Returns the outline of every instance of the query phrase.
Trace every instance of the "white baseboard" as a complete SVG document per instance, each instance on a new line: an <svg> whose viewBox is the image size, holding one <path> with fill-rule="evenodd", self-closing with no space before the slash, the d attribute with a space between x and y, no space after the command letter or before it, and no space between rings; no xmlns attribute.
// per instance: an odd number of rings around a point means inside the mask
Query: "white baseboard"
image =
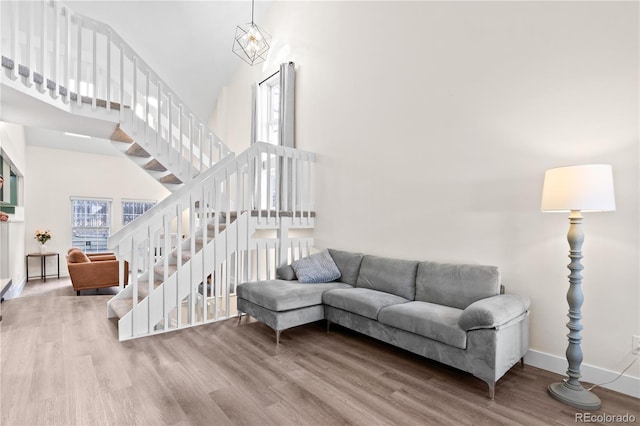
<svg viewBox="0 0 640 426"><path fill-rule="evenodd" d="M566 371L568 366L566 358L564 358L538 351L533 350L529 350L524 359L526 364L562 375L566 377ZM586 364L582 364L580 369L582 376L581 381L595 384L607 382L616 378L621 373L607 370ZM640 378L630 376L626 375L622 375L619 379L602 387L631 396L636 398L640 398ZM629 363L634 359L630 358ZM597 386L594 390L596 392Z"/></svg>
<svg viewBox="0 0 640 426"><path fill-rule="evenodd" d="M4 296L3 296L5 300L9 300L18 297L24 288L26 283L26 279L22 279L21 281L17 283L15 281L12 285L10 289L6 292Z"/></svg>

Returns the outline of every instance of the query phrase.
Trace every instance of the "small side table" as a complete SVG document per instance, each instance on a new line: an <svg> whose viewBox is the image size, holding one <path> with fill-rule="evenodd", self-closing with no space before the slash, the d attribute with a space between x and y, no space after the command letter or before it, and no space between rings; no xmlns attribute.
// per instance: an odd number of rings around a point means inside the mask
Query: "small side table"
<svg viewBox="0 0 640 426"><path fill-rule="evenodd" d="M30 278L38 278L43 279L46 283L46 278L49 276L57 276L57 278L60 278L59 257L59 253L55 252L46 252L44 253L30 253L26 255L26 274L27 276L26 281L28 282ZM29 258L40 258L40 276L29 276ZM52 256L57 256L57 273L47 275L46 268L46 258Z"/></svg>

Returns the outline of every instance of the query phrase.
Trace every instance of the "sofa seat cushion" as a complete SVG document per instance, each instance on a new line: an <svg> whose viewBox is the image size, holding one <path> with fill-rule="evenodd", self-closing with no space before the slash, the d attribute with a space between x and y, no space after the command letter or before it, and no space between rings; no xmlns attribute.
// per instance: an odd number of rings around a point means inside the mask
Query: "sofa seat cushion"
<svg viewBox="0 0 640 426"><path fill-rule="evenodd" d="M273 311L279 312L322 304L322 297L323 293L329 290L347 288L353 288L347 284L338 282L315 284L302 284L297 281L273 280L267 281L249 282L238 285L237 292L238 297L245 299L257 305Z"/></svg>
<svg viewBox="0 0 640 426"><path fill-rule="evenodd" d="M378 316L378 321L383 324L407 331L438 341L442 343L462 349L466 348L467 333L458 325L458 321L463 311L459 309L441 305L418 301L414 301L405 304L390 306L382 309Z"/></svg>
<svg viewBox="0 0 640 426"><path fill-rule="evenodd" d="M406 298L380 291L362 288L351 288L349 289L337 289L326 292L323 296L323 303L327 305L372 319L377 320L380 310L391 305L402 304L409 302Z"/></svg>

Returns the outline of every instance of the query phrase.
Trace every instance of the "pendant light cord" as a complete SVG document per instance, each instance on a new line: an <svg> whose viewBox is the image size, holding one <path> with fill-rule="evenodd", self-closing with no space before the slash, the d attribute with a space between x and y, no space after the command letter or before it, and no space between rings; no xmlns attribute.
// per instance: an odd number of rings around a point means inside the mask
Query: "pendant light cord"
<svg viewBox="0 0 640 426"><path fill-rule="evenodd" d="M252 20L251 22L253 27L254 23L254 8L255 0L252 0Z"/></svg>

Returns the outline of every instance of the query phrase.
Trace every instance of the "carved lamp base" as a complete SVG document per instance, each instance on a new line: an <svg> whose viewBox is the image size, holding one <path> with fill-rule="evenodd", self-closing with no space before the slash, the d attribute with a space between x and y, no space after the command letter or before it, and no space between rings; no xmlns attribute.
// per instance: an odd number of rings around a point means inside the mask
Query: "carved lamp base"
<svg viewBox="0 0 640 426"><path fill-rule="evenodd" d="M601 406L601 402L598 396L593 393L592 392L581 387L577 389L565 382L561 382L548 385L548 393L554 398L566 404L581 410L598 410Z"/></svg>

